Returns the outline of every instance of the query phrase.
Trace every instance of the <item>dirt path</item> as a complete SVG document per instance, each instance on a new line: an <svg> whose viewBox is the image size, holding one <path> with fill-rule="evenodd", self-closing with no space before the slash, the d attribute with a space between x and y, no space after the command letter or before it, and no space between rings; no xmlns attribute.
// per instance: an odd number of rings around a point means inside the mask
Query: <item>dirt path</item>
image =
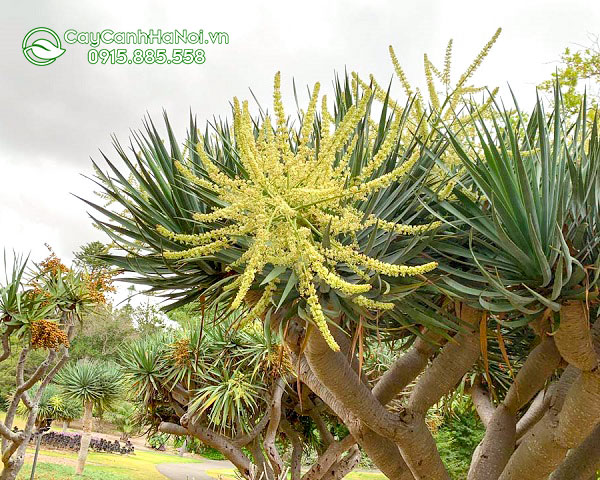
<svg viewBox="0 0 600 480"><path fill-rule="evenodd" d="M210 460L206 459L202 463L176 464L168 464L168 463L156 465L157 470L163 475L172 480L216 480L205 473L208 470L233 468L233 464L227 461Z"/></svg>

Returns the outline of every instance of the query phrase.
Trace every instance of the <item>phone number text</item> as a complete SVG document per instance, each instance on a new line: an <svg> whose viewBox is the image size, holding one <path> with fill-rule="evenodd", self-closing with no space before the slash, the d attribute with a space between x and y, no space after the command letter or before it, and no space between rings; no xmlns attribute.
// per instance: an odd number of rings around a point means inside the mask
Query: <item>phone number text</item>
<svg viewBox="0 0 600 480"><path fill-rule="evenodd" d="M204 49L173 49L169 52L165 49L149 49L136 49L130 52L126 49L90 49L88 52L88 62L91 64L191 64L203 64L206 60Z"/></svg>

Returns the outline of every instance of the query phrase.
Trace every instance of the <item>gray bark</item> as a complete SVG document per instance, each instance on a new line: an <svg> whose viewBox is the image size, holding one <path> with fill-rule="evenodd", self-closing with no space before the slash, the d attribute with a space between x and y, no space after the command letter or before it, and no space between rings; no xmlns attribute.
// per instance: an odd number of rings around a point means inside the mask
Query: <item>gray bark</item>
<svg viewBox="0 0 600 480"><path fill-rule="evenodd" d="M405 416L402 420L385 409L354 371L342 353L332 351L318 331L314 330L309 332L305 354L311 369L323 385L349 410L375 432L399 445L405 461L415 476L425 479L449 479L448 475L435 446L434 440L420 416Z"/></svg>
<svg viewBox="0 0 600 480"><path fill-rule="evenodd" d="M486 429L486 433L473 458L468 477L469 480L485 479L494 480L499 477L514 451L516 438L517 413L538 391L542 389L547 379L558 368L561 358L552 338L543 337L542 342L534 348L516 376L503 401L494 412Z"/></svg>
<svg viewBox="0 0 600 480"><path fill-rule="evenodd" d="M550 477L550 480L565 480L595 478L595 474L600 468L600 424L598 424L589 436L576 448L570 451L563 462L554 472Z"/></svg>
<svg viewBox="0 0 600 480"><path fill-rule="evenodd" d="M90 401L86 401L84 405L84 413L82 423L82 434L80 447L78 455L76 470L76 474L79 475L83 473L88 453L91 436L93 420L93 403Z"/></svg>

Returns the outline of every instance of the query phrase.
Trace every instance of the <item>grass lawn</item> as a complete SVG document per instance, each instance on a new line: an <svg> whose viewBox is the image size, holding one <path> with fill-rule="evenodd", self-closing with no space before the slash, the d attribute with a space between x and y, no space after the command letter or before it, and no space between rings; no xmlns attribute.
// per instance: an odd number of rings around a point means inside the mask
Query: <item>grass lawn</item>
<svg viewBox="0 0 600 480"><path fill-rule="evenodd" d="M117 473L108 472L104 467L86 466L84 474L80 476L75 476L74 471L74 467L49 463L38 463L35 475L35 480L59 480L75 478L83 480L125 480L138 477L133 477L129 474ZM31 464L25 464L16 480L29 480L31 471ZM153 478L164 480L164 476L158 476Z"/></svg>
<svg viewBox="0 0 600 480"><path fill-rule="evenodd" d="M42 449L39 454L43 457L52 457L56 459L57 463L45 461L38 462L36 470L36 480L59 480L75 478L85 480L166 480L156 469L155 465L162 463L198 463L200 460L156 452L138 452L134 455L119 455L103 453L90 452L86 464L84 475L75 477L74 472L74 463L78 454L74 452L62 452ZM28 480L31 469L31 464L27 463L18 477L19 480ZM61 460L65 460L66 465L58 464Z"/></svg>
<svg viewBox="0 0 600 480"><path fill-rule="evenodd" d="M84 480L165 480L165 477L156 470L155 465L163 463L198 463L202 460L151 451L136 451L135 455L118 455L105 453L89 452L83 476L74 476L76 458L78 453L41 449L35 476L36 480L67 480L71 479ZM344 479L351 480L384 480L385 476L381 473L367 472L353 472ZM205 472L210 476L224 480L236 480L233 469L215 469ZM16 480L29 480L31 469L32 458L29 457ZM14 420L17 426L22 427L23 420L18 417ZM0 411L0 420L3 420L4 413ZM30 448L27 453L33 454L34 450Z"/></svg>
<svg viewBox="0 0 600 480"><path fill-rule="evenodd" d="M41 458L36 469L36 480L157 480L165 480L165 477L156 470L155 465L163 463L198 463L203 461L200 460L156 452L138 452L134 455L125 456L103 453L90 452L83 476L74 476L74 463L77 457L77 453L48 450L41 449L40 452ZM361 472L354 472L344 478L351 480L382 480L386 478L381 473ZM235 480L234 469L215 469L205 472L211 476L225 480ZM31 469L31 457L24 466L16 480L29 480ZM49 458L55 459L57 463L53 463Z"/></svg>

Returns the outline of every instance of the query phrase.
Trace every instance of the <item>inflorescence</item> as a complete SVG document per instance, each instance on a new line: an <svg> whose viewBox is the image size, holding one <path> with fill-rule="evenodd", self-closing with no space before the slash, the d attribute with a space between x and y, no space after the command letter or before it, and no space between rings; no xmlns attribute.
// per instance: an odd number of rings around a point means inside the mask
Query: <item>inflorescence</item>
<svg viewBox="0 0 600 480"><path fill-rule="evenodd" d="M243 271L229 287L237 291L230 308L238 308L244 300L256 278L268 264L290 268L298 278L297 289L309 307L312 319L332 349L340 350L330 331L317 292L315 281L319 279L348 297L357 305L370 309L392 309L394 304L373 300L363 295L371 289L370 283L351 283L336 273L336 265L343 262L368 281L368 271L390 276L415 276L433 270L438 264L432 262L417 266L395 265L378 260L361 253L356 243L344 244L338 240L341 236L352 236L370 226L402 235L421 234L439 226L439 222L415 226L387 222L372 215L367 216L354 205L405 177L419 158L418 149L400 156L396 168L378 176L380 168L393 152L401 135L399 114L394 121L383 143L358 176L349 181L349 162L356 143L356 128L367 112L371 91L366 89L364 94L346 113L332 131L333 118L327 109L326 97L322 98L319 147L315 148L314 133L320 84L315 85L295 143L290 141L292 133L287 124L280 91L280 73L275 76L274 98L275 126L267 115L258 128L258 136L246 102L240 103L235 97L233 130L241 162L247 173L247 178L227 174L208 156L201 140L196 146L204 172L203 178L194 174L188 166L176 161L178 171L190 181L216 195L224 206L207 213L194 213L194 219L208 227L204 233L179 235L161 226L156 227L162 236L190 247L180 251L164 251L164 257L171 260L190 259L214 254L235 244L240 237L250 238L249 247L231 267L243 267ZM275 281L266 285L261 297L253 306L252 315L260 316L268 307L276 290ZM324 232L328 232L328 242L323 242ZM211 227L221 220L225 226Z"/></svg>

